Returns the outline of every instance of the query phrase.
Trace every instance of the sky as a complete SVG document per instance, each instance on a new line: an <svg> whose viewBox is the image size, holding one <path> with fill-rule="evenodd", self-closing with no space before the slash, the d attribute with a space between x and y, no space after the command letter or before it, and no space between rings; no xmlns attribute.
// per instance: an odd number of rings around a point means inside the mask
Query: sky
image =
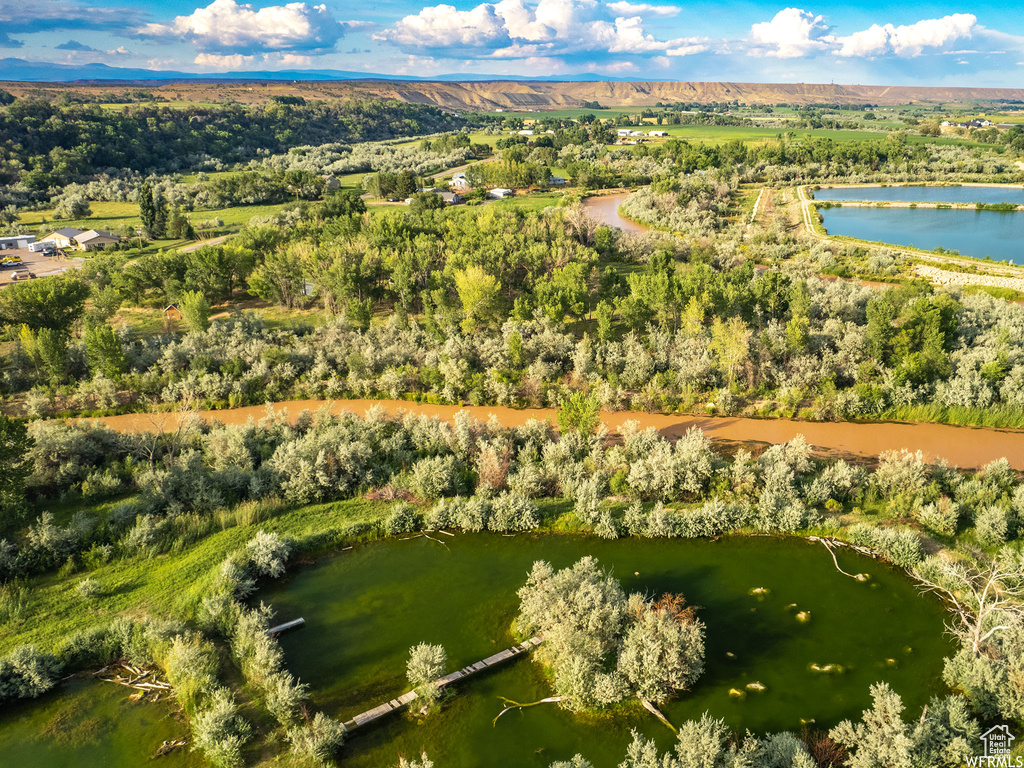
<svg viewBox="0 0 1024 768"><path fill-rule="evenodd" d="M113 66L197 72L328 69L425 77L460 73L506 77L596 74L629 79L1024 87L1024 14L1020 5L979 0L967 4L937 0L901 4L868 0L842 5L807 0L791 5L733 0L684 2L617 0L510 0L424 4L423 0L335 0L322 3L221 0L119 0L89 5L69 0L0 1L0 57L69 64L101 62Z"/></svg>

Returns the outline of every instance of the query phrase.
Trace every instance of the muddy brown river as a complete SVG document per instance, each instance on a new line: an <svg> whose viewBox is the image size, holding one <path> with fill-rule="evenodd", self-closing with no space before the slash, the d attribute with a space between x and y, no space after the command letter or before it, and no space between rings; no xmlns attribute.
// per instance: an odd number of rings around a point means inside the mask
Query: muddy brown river
<svg viewBox="0 0 1024 768"><path fill-rule="evenodd" d="M637 421L642 428L654 427L666 438L677 438L696 425L710 438L728 442L784 443L802 434L818 453L859 457L875 457L883 451L895 449L921 450L927 459L941 458L958 467L975 468L1005 456L1016 470L1024 470L1024 431L962 427L939 424L886 422L882 423L814 422L785 419L761 419L658 414L624 411L601 413L602 421L614 435L627 420ZM374 406L392 415L403 411L433 416L451 422L459 410L466 410L476 419L486 421L492 414L503 426L519 426L531 419L557 421L557 411L550 409L518 409L496 406L454 406L421 404L400 400L297 400L270 404L273 411L294 421L303 410L316 411L324 407L332 413L350 412L361 415ZM178 411L158 414L128 414L95 419L115 430L125 432L172 430L182 416ZM244 424L250 419L258 421L268 415L268 405L199 412L200 417L229 424Z"/></svg>
<svg viewBox="0 0 1024 768"><path fill-rule="evenodd" d="M591 217L602 223L619 228L626 232L645 232L650 228L619 215L618 207L631 194L627 192L607 195L597 195L586 198L582 203Z"/></svg>

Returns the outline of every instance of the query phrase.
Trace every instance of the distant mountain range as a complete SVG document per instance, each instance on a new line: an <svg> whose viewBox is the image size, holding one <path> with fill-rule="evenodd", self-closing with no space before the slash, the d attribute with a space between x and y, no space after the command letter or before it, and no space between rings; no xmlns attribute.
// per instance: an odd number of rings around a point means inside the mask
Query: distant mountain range
<svg viewBox="0 0 1024 768"><path fill-rule="evenodd" d="M611 78L590 74L576 76L503 78L492 76L457 74L428 77L397 76L336 70L300 70L196 74L178 71L119 68L102 64L62 65L0 58L0 79L3 88L17 95L53 96L65 89L94 93L110 93L142 87L169 101L261 103L274 96L296 96L314 100L351 99L390 99L432 105L454 111L528 111L587 108L595 102L605 107L641 108L659 103L737 103L755 105L803 105L828 104L890 106L918 103L935 104L993 102L1024 104L1024 89L787 83L697 82Z"/></svg>
<svg viewBox="0 0 1024 768"><path fill-rule="evenodd" d="M336 81L361 80L426 81L457 82L475 81L480 82L507 80L500 75L450 74L423 77L337 70L290 70L199 73L170 70L157 70L114 67L102 63L68 64L29 61L17 58L0 58L0 81L59 83L64 82L182 81L191 80L270 81ZM616 78L590 73L576 75L521 77L515 79L525 81L596 82L604 81L629 82L630 78Z"/></svg>

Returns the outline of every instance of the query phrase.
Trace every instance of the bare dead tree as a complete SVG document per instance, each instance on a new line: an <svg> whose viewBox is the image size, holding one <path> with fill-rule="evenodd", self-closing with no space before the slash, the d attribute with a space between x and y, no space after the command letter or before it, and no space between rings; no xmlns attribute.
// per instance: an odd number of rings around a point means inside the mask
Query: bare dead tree
<svg viewBox="0 0 1024 768"><path fill-rule="evenodd" d="M147 414L147 421L151 428L145 431L139 443L141 453L147 461L150 471L155 471L156 461L161 454L170 461L173 461L191 433L196 429L201 418L194 398L188 395L182 402L178 410L170 413L160 413L151 408ZM173 429L167 429L168 423L172 418L174 422Z"/></svg>
<svg viewBox="0 0 1024 768"><path fill-rule="evenodd" d="M578 203L565 209L563 214L569 234L575 238L583 245L593 245L599 222L590 216L583 204Z"/></svg>
<svg viewBox="0 0 1024 768"><path fill-rule="evenodd" d="M981 656L989 640L997 633L1017 626L1024 618L1024 606L1020 603L1024 594L1024 574L1021 569L1021 563L1011 556L1000 555L987 567L981 568L961 562L945 561L939 568L939 583L918 575L926 589L938 593L949 601L958 619L949 629L965 645L969 644L975 656Z"/></svg>

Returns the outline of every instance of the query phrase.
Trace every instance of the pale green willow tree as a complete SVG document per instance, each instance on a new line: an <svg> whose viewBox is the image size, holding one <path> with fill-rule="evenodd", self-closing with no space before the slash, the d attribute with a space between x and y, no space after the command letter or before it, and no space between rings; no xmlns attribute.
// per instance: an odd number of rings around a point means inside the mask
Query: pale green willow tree
<svg viewBox="0 0 1024 768"><path fill-rule="evenodd" d="M904 707L901 697L884 682L871 686L873 707L864 711L860 724L845 720L830 731L830 737L849 749L848 768L959 768L974 751L981 730L972 715L967 701L958 696L932 699L920 718L905 723L902 718Z"/></svg>
<svg viewBox="0 0 1024 768"><path fill-rule="evenodd" d="M425 706L429 706L436 702L439 696L440 690L437 684L437 680L444 675L447 665L447 655L443 646L421 643L410 648L410 657L407 663L407 673L409 681Z"/></svg>
<svg viewBox="0 0 1024 768"><path fill-rule="evenodd" d="M520 634L541 636L544 642L537 650L538 658L553 668L555 695L552 699L573 712L597 708L634 696L661 718L654 705L690 687L704 670L704 627L680 596L667 595L656 603L638 594L627 596L617 580L601 570L596 559L587 556L574 565L556 572L546 561L536 561L526 584L519 591L521 610L516 624Z"/></svg>

